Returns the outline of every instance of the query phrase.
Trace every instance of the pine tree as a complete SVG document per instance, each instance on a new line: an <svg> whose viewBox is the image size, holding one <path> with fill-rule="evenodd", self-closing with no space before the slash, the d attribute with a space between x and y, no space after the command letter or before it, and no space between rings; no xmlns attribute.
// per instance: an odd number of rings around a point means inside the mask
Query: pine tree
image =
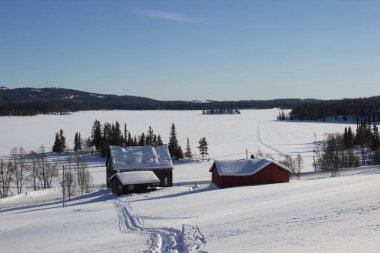
<svg viewBox="0 0 380 253"><path fill-rule="evenodd" d="M153 141L152 145L155 146L159 145L157 143L157 137L155 134L153 137Z"/></svg>
<svg viewBox="0 0 380 253"><path fill-rule="evenodd" d="M55 135L55 139L52 149L53 152L61 152L60 149L61 144L60 146L60 144L59 133L56 133Z"/></svg>
<svg viewBox="0 0 380 253"><path fill-rule="evenodd" d="M178 144L177 135L174 123L173 122L170 130L170 134L168 146L169 152L171 156L172 157L176 157L176 156L178 149Z"/></svg>
<svg viewBox="0 0 380 253"><path fill-rule="evenodd" d="M52 149L53 152L63 152L66 148L66 137L65 139L63 131L61 128L60 130L55 136L55 141L53 146Z"/></svg>
<svg viewBox="0 0 380 253"><path fill-rule="evenodd" d="M162 139L160 135L157 136L157 142L156 140L157 145L163 145L163 143Z"/></svg>
<svg viewBox="0 0 380 253"><path fill-rule="evenodd" d="M138 145L141 146L145 146L146 144L146 140L145 135L146 134L142 133L139 139Z"/></svg>
<svg viewBox="0 0 380 253"><path fill-rule="evenodd" d="M77 132L75 133L74 142L74 151L77 152L81 150L82 148L82 141L81 136L79 132Z"/></svg>
<svg viewBox="0 0 380 253"><path fill-rule="evenodd" d="M199 142L199 144L198 148L202 157L202 161L204 161L205 156L208 155L208 145L207 141L205 137L202 137Z"/></svg>
<svg viewBox="0 0 380 253"><path fill-rule="evenodd" d="M103 132L100 150L102 156L105 157L107 154L109 146L111 142L111 137L112 125L107 122L106 122L103 127Z"/></svg>
<svg viewBox="0 0 380 253"><path fill-rule="evenodd" d="M349 146L348 143L348 131L346 126L344 130L343 140L345 148L347 148Z"/></svg>
<svg viewBox="0 0 380 253"><path fill-rule="evenodd" d="M187 144L186 149L185 156L187 159L191 159L192 157L192 153L189 142L189 138L187 138Z"/></svg>
<svg viewBox="0 0 380 253"><path fill-rule="evenodd" d="M134 141L129 131L128 133L128 137L126 146L134 146Z"/></svg>
<svg viewBox="0 0 380 253"><path fill-rule="evenodd" d="M128 140L127 130L127 126L125 122L124 127L124 134L123 145L126 146L127 146Z"/></svg>
<svg viewBox="0 0 380 253"><path fill-rule="evenodd" d="M91 134L92 145L95 146L96 151L101 149L102 141L102 126L100 122L101 121L95 120L92 127Z"/></svg>
<svg viewBox="0 0 380 253"><path fill-rule="evenodd" d="M373 126L371 142L371 150L374 151L378 150L379 148L380 142L380 138L378 128L375 124Z"/></svg>
<svg viewBox="0 0 380 253"><path fill-rule="evenodd" d="M185 158L184 157L183 152L181 146L178 146L177 150L176 151L176 155L175 156L177 160Z"/></svg>
<svg viewBox="0 0 380 253"><path fill-rule="evenodd" d="M353 133L351 127L348 127L347 136L347 144L348 146L346 147L350 148L353 148L354 140Z"/></svg>
<svg viewBox="0 0 380 253"><path fill-rule="evenodd" d="M123 138L122 133L120 129L120 125L118 121L116 121L115 124L113 124L111 125L110 140L109 144L112 145L116 145L121 146L123 141Z"/></svg>
<svg viewBox="0 0 380 253"><path fill-rule="evenodd" d="M61 146L62 151L63 151L65 150L67 146L66 145L66 137L65 139L63 131L64 130L60 129L60 133L59 135Z"/></svg>
<svg viewBox="0 0 380 253"><path fill-rule="evenodd" d="M150 127L149 125L148 134L146 137L146 145L150 145L155 146L154 139L154 132L152 128L151 129L151 125Z"/></svg>

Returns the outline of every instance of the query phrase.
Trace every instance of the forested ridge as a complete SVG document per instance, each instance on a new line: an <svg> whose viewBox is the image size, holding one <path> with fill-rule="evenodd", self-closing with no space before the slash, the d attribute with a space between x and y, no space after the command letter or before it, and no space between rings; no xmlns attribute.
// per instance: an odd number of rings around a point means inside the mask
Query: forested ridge
<svg viewBox="0 0 380 253"><path fill-rule="evenodd" d="M314 100L290 99L258 100L224 101L218 101L208 100L204 102L194 101L161 101L144 97L122 95L100 94L61 88L24 88L8 89L3 86L0 90L0 116L11 116L34 115L38 114L65 113L88 110L179 110L200 110L223 109L268 109L277 107L280 108L291 108L296 105L302 103L308 103Z"/></svg>
<svg viewBox="0 0 380 253"><path fill-rule="evenodd" d="M220 101L211 100L203 101L162 101L144 97L125 95L101 94L62 88L22 88L8 89L1 86L0 93L0 116L17 116L43 114L63 114L76 111L95 110L210 110L265 109L278 108L291 110L288 116L281 115L281 119L311 120L316 121L323 121L329 118L336 118L340 120L358 121L364 119L369 122L380 121L380 96L376 96L367 98L358 98L335 100L299 99L290 98L286 99L258 100Z"/></svg>

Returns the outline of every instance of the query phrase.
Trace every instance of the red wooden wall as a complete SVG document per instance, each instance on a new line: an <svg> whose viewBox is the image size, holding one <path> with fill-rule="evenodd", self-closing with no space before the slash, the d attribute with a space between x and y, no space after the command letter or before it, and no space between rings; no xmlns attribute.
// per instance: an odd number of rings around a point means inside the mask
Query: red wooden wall
<svg viewBox="0 0 380 253"><path fill-rule="evenodd" d="M257 173L253 175L243 176L220 176L215 168L215 164L211 171L212 171L212 182L221 188L225 188L229 187L246 185L265 184L278 183L289 182L289 172L286 170L273 163L271 163Z"/></svg>

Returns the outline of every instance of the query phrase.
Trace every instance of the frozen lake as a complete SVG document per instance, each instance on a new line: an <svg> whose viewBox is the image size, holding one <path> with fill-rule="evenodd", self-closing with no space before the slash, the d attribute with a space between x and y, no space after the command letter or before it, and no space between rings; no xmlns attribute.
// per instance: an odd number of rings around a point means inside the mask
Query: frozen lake
<svg viewBox="0 0 380 253"><path fill-rule="evenodd" d="M312 158L315 140L322 140L325 133L342 132L348 124L301 122L284 122L275 120L279 110L273 109L269 110L242 110L240 115L202 115L201 111L90 111L78 112L67 115L42 115L27 117L0 117L0 155L7 156L12 147L23 147L27 150L35 150L43 144L48 151L53 144L55 133L62 128L69 148L73 148L74 135L77 131L81 133L82 139L90 136L92 124L96 119L103 123L118 121L122 127L127 123L127 129L134 135L139 135L151 126L156 134L160 134L164 142L168 142L171 123L175 124L180 144L184 150L186 146L186 138L189 138L192 151L197 151L198 140L205 136L209 144L209 152L210 158L223 159L234 159L245 158L247 149L250 155L256 153L258 149L270 154L276 159L281 159L280 154L289 154L295 157L299 152L304 158L304 171L311 171Z"/></svg>

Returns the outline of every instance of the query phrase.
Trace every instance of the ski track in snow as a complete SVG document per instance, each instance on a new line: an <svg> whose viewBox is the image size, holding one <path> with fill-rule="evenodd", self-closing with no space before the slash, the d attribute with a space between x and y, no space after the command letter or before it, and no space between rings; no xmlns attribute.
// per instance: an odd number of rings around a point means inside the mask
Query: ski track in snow
<svg viewBox="0 0 380 253"><path fill-rule="evenodd" d="M258 142L262 144L264 146L272 150L278 154L280 156L285 156L286 154L279 150L280 149L274 148L275 147L269 145L262 140L261 137L260 126L260 122L258 122L257 125L257 138Z"/></svg>
<svg viewBox="0 0 380 253"><path fill-rule="evenodd" d="M127 233L131 231L147 235L150 237L151 245L149 250L143 251L147 253L167 253L165 252L176 253L204 252L206 251L200 251L202 247L206 244L205 238L197 226L194 226L182 224L182 231L169 227L161 228L145 227L143 218L136 216L132 214L132 208L126 200L118 199L113 202L118 213L118 225L121 232Z"/></svg>

